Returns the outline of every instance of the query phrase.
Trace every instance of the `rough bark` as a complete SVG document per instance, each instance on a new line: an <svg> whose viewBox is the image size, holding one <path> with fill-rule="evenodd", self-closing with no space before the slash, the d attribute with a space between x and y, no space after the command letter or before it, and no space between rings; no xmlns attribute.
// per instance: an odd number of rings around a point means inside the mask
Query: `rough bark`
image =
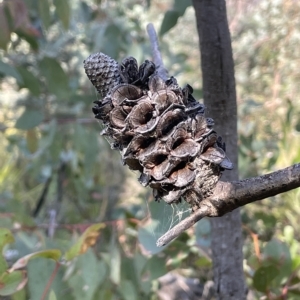
<svg viewBox="0 0 300 300"><path fill-rule="evenodd" d="M228 155L235 165L235 169L225 173L222 179L233 181L238 179L237 152L237 116L235 82L231 43L226 12L226 4L224 0L193 0L193 4L195 9L197 22L197 28L200 42L201 60L201 65L203 77L203 87L204 103L210 116L215 120L215 126L216 132L221 135L226 143ZM242 249L242 235L240 215L239 210L235 210L221 218L212 219L212 243L213 265L215 288L218 299L236 299L240 300L245 298L245 290L244 277L242 265L243 260Z"/></svg>

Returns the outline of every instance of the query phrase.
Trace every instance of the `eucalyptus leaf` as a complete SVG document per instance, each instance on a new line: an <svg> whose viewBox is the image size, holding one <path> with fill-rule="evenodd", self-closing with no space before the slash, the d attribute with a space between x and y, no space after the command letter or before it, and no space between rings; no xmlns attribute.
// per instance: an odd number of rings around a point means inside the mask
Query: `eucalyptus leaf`
<svg viewBox="0 0 300 300"><path fill-rule="evenodd" d="M180 16L183 16L186 10L189 6L192 6L192 1L190 0L183 0L185 1L179 0L175 0L174 2L173 9L179 12Z"/></svg>
<svg viewBox="0 0 300 300"><path fill-rule="evenodd" d="M159 34L161 36L162 36L168 32L170 30L176 25L178 20L180 16L180 14L178 11L174 10L170 10L165 13L160 29Z"/></svg>
<svg viewBox="0 0 300 300"><path fill-rule="evenodd" d="M53 58L48 57L44 57L39 63L39 66L41 74L45 77L49 92L56 95L56 96L61 99L58 100L63 100L68 97L70 92L69 89L69 81L67 76L57 60Z"/></svg>
<svg viewBox="0 0 300 300"><path fill-rule="evenodd" d="M10 40L10 34L11 34L8 22L4 9L4 5L1 5L0 8L0 26L1 30L0 39L0 48L4 49L5 51L7 48L7 46ZM1 64L1 60L0 62Z"/></svg>
<svg viewBox="0 0 300 300"><path fill-rule="evenodd" d="M273 280L278 276L279 272L278 267L273 265L269 265L271 266L265 266L261 267L257 270L256 271L253 278L253 284L256 289L261 292L266 292L270 285Z"/></svg>
<svg viewBox="0 0 300 300"><path fill-rule="evenodd" d="M15 271L10 273L6 272L0 277L0 296L6 296L11 295L16 292L20 290L24 287L27 282L27 280L26 271Z"/></svg>
<svg viewBox="0 0 300 300"><path fill-rule="evenodd" d="M42 23L45 29L47 30L50 26L51 20L50 9L49 0L41 0L43 1L38 1L38 5L39 15L42 21Z"/></svg>
<svg viewBox="0 0 300 300"><path fill-rule="evenodd" d="M9 76L13 77L17 80L19 84L23 84L24 83L22 77L18 71L17 69L16 69L12 66L0 60L0 74L4 75L5 76Z"/></svg>
<svg viewBox="0 0 300 300"><path fill-rule="evenodd" d="M29 89L32 94L36 96L38 96L40 93L40 82L35 75L32 74L29 70L24 67L18 67L17 70L21 76L22 77L22 81L23 83L19 86L21 87Z"/></svg>
<svg viewBox="0 0 300 300"><path fill-rule="evenodd" d="M69 2L69 0L62 0L64 1L58 0L54 0L54 4L56 8L56 13L61 21L64 28L65 29L67 30L69 27L71 11L69 10L71 10Z"/></svg>
<svg viewBox="0 0 300 300"><path fill-rule="evenodd" d="M16 128L26 130L31 129L37 126L43 121L44 117L40 111L30 109L26 109L21 116L20 116L15 125Z"/></svg>

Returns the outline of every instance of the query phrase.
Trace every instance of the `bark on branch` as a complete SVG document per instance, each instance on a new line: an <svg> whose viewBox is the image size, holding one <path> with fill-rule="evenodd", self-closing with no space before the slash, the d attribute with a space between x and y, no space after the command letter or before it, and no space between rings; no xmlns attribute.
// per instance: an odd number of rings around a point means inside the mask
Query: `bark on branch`
<svg viewBox="0 0 300 300"><path fill-rule="evenodd" d="M208 198L201 202L199 209L175 226L160 238L158 239L157 244L159 247L167 244L204 217L219 217L237 208L253 202L257 201L300 187L300 163L299 163L287 168L265 175L233 182L218 182L211 197Z"/></svg>

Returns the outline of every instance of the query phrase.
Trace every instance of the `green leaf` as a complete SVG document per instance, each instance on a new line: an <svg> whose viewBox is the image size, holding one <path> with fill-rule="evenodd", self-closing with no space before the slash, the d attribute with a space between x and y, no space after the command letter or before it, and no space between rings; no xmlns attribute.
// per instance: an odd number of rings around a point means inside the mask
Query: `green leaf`
<svg viewBox="0 0 300 300"><path fill-rule="evenodd" d="M25 271L15 271L11 273L5 272L0 278L0 295L3 296L7 296L12 294L20 290L24 287L27 282L27 278L26 273Z"/></svg>
<svg viewBox="0 0 300 300"><path fill-rule="evenodd" d="M57 267L57 263L50 259L38 258L29 261L27 268L28 272L28 290L30 295L30 299L37 300L41 299L43 293L51 275L56 267ZM71 296L71 292L69 292L70 288L67 284L63 279L64 272L63 268L59 268L58 272L57 272L53 282L50 288L55 291L57 299L69 300L73 300L75 298ZM68 291L66 294L66 289Z"/></svg>
<svg viewBox="0 0 300 300"><path fill-rule="evenodd" d="M56 8L56 13L61 21L63 26L66 30L69 28L70 18L70 11L71 13L69 2L68 0L54 0L54 4Z"/></svg>
<svg viewBox="0 0 300 300"><path fill-rule="evenodd" d="M13 236L11 232L8 229L4 228L0 228L0 275L7 270L8 265L2 253L5 245L12 243L15 241Z"/></svg>
<svg viewBox="0 0 300 300"><path fill-rule="evenodd" d="M13 243L15 241L13 236L9 229L4 228L0 228L0 252L2 253L4 246L8 244Z"/></svg>
<svg viewBox="0 0 300 300"><path fill-rule="evenodd" d="M100 229L102 229L106 226L102 223L97 223L99 224L94 224L87 228L75 245L72 246L65 254L64 258L67 260L71 260L75 258L77 256L84 253L91 247L95 244L100 233Z"/></svg>
<svg viewBox="0 0 300 300"><path fill-rule="evenodd" d="M166 274L167 273L166 264L166 260L165 258L161 258L156 256L152 256L148 261L145 266L145 267L144 271L149 272L150 280L154 280Z"/></svg>
<svg viewBox="0 0 300 300"><path fill-rule="evenodd" d="M266 292L266 291L270 285L270 284L276 277L279 273L279 271L277 267L273 265L269 265L271 266L265 266L261 267L257 270L256 271L253 278L253 284L256 289L261 292Z"/></svg>
<svg viewBox="0 0 300 300"><path fill-rule="evenodd" d="M211 231L211 227L210 222L207 218L201 220L196 224L195 228L195 232L197 244L201 246L202 247L206 247L206 248L210 247L211 239L211 234L210 236Z"/></svg>
<svg viewBox="0 0 300 300"><path fill-rule="evenodd" d="M292 271L292 262L290 253L289 248L286 244L278 240L275 239L268 242L263 251L264 257L264 263L269 264L276 265L278 268L280 274L279 275L277 279L280 285L281 281L290 275Z"/></svg>
<svg viewBox="0 0 300 300"><path fill-rule="evenodd" d="M54 94L59 98L64 98L68 97L69 93L68 78L64 71L60 65L55 59L49 57L45 57L41 60L39 64L40 70L42 74L45 78L46 79L46 83L50 92Z"/></svg>
<svg viewBox="0 0 300 300"><path fill-rule="evenodd" d="M40 82L37 78L36 76L35 76L29 71L25 68L23 67L18 67L17 70L19 73L21 75L23 84L20 84L20 88L25 88L29 89L32 94L36 96L38 96L40 93Z"/></svg>
<svg viewBox="0 0 300 300"><path fill-rule="evenodd" d="M36 110L26 109L23 113L18 119L15 125L16 128L26 130L33 128L37 126L43 121L44 117L41 112Z"/></svg>
<svg viewBox="0 0 300 300"><path fill-rule="evenodd" d="M4 9L4 5L1 5L0 8L0 26L1 30L0 39L0 48L4 49L5 51L7 48L7 44L9 43L10 39L10 34L11 34L8 22Z"/></svg>
<svg viewBox="0 0 300 300"><path fill-rule="evenodd" d="M83 255L79 256L76 262L76 268L74 273L68 281L72 290L73 296L74 294L74 299L79 299L92 300L95 293L97 289L103 283L107 277L107 265L103 261L99 261L94 253L90 249Z"/></svg>
<svg viewBox="0 0 300 300"><path fill-rule="evenodd" d="M210 259L207 257L204 256L200 257L200 258L196 260L195 264L196 266L201 268L201 267L205 268L206 267L210 267L212 266L212 262L211 259Z"/></svg>
<svg viewBox="0 0 300 300"><path fill-rule="evenodd" d="M24 288L20 290L13 294L11 297L12 300L27 300L26 291Z"/></svg>
<svg viewBox="0 0 300 300"><path fill-rule="evenodd" d="M179 17L180 17L180 13L178 11L174 10L170 10L166 12L163 19L160 30L159 35L162 36L166 33L176 25Z"/></svg>
<svg viewBox="0 0 300 300"><path fill-rule="evenodd" d="M192 1L190 0L183 0L185 1L179 0L175 0L174 3L174 7L173 5L174 10L175 10L181 15L179 16L183 16L187 8L187 7L192 6Z"/></svg>
<svg viewBox="0 0 300 300"><path fill-rule="evenodd" d="M40 0L39 2L38 0L38 5L39 15L42 21L43 25L44 28L47 29L50 27L51 19L50 12L49 1L47 0Z"/></svg>
<svg viewBox="0 0 300 300"><path fill-rule="evenodd" d="M36 36L29 33L23 30L18 30L20 29L16 30L15 29L15 33L22 39L23 39L28 42L32 49L32 50L37 51L39 49L39 45L38 40Z"/></svg>
<svg viewBox="0 0 300 300"><path fill-rule="evenodd" d="M122 280L120 286L119 291L121 295L122 295L124 300L137 300L139 299L138 294L135 287L136 287L132 282L127 280Z"/></svg>
<svg viewBox="0 0 300 300"><path fill-rule="evenodd" d="M47 249L49 250L44 250L32 253L25 256L17 260L12 266L9 271L11 272L25 267L31 259L38 258L44 258L51 259L55 261L58 261L61 256L61 251L57 249Z"/></svg>
<svg viewBox="0 0 300 300"><path fill-rule="evenodd" d="M139 228L138 233L138 239L141 244L146 251L152 254L156 254L163 251L166 246L161 247L157 247L156 244L157 239L161 236L160 231L158 231L160 225L160 221L156 220L152 220L151 223Z"/></svg>
<svg viewBox="0 0 300 300"><path fill-rule="evenodd" d="M38 136L37 131L34 127L33 129L27 130L26 135L26 139L27 147L30 152L31 153L35 153L37 151L38 147Z"/></svg>
<svg viewBox="0 0 300 300"><path fill-rule="evenodd" d="M121 254L119 249L117 245L116 245L113 240L110 247L110 278L112 282L116 285L119 285L121 280Z"/></svg>
<svg viewBox="0 0 300 300"><path fill-rule="evenodd" d="M49 295L49 300L57 300L55 293L52 289Z"/></svg>
<svg viewBox="0 0 300 300"><path fill-rule="evenodd" d="M22 78L20 74L15 68L8 64L1 61L0 62L0 74L1 74L5 76L9 76L13 77L17 80L19 84L23 84L23 82Z"/></svg>

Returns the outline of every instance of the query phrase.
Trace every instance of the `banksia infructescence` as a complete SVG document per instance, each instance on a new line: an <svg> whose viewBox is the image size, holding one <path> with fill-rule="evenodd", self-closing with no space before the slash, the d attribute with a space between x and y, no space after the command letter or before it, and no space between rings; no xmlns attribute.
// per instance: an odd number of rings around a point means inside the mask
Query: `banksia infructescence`
<svg viewBox="0 0 300 300"><path fill-rule="evenodd" d="M90 55L84 62L84 67L87 75L100 94L104 97L102 101L96 101L93 110L96 118L102 120L105 127L102 133L109 139L112 149L117 149L121 152L123 163L133 170L138 170L141 174L139 180L142 185L151 187L157 200L162 198L168 203L178 203L183 197L195 210L202 199L210 195L224 169L232 169L232 164L225 154L225 145L222 140L213 129L214 121L210 118L205 117L205 107L194 99L192 95L193 91L192 87L188 85L183 88L179 87L174 76L165 81L158 75L154 63L146 60L139 68L136 60L132 57L124 59L121 65L103 53L98 53Z"/></svg>

